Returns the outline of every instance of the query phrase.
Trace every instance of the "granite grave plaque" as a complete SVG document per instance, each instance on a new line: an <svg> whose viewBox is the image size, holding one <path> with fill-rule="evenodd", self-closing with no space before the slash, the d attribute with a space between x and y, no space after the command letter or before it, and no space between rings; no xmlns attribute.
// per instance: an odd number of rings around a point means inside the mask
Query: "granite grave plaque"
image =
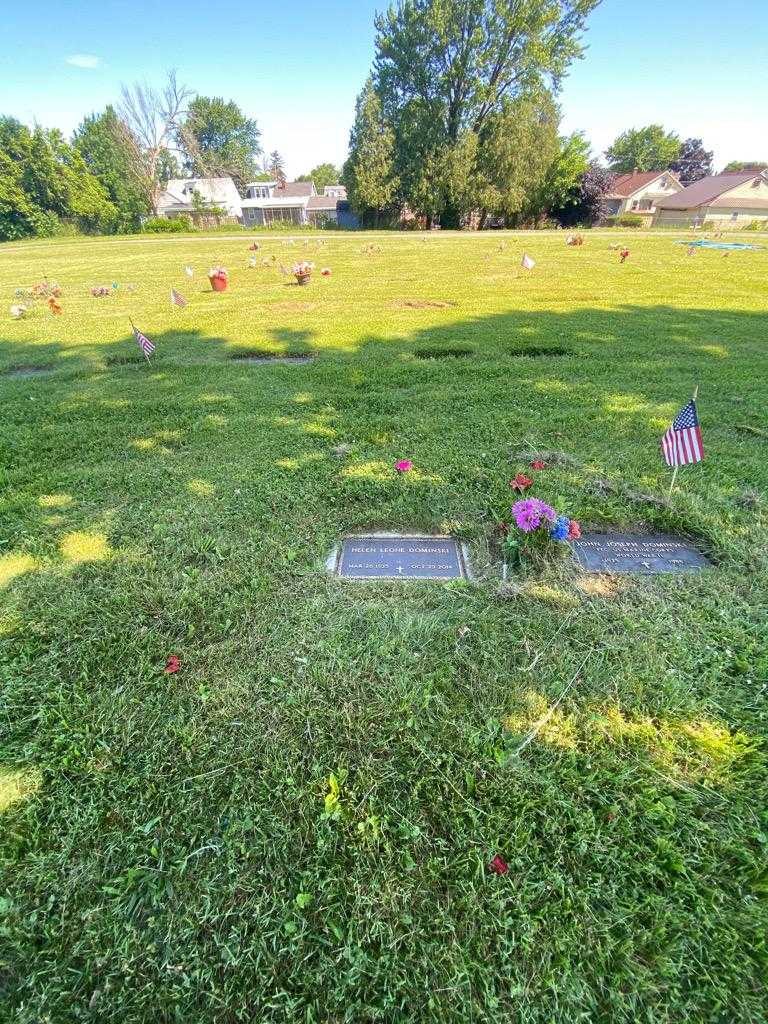
<svg viewBox="0 0 768 1024"><path fill-rule="evenodd" d="M688 542L681 538L663 534L590 533L571 543L577 560L582 568L591 573L632 573L649 575L654 574L692 572L711 566L708 559Z"/></svg>
<svg viewBox="0 0 768 1024"><path fill-rule="evenodd" d="M335 570L340 577L360 579L429 579L433 580L466 578L468 574L461 546L455 538L446 536L394 536L368 535L344 538L336 560Z"/></svg>

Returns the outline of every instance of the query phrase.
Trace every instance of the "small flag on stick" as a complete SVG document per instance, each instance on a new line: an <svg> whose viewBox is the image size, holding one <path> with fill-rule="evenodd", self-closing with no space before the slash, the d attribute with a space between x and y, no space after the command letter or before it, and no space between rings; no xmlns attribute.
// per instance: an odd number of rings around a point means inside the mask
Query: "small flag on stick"
<svg viewBox="0 0 768 1024"><path fill-rule="evenodd" d="M704 458L702 435L697 413L696 402L698 390L697 386L690 401L678 413L669 429L664 434L661 443L662 454L666 464L674 468L669 494L671 494L679 466L697 463Z"/></svg>
<svg viewBox="0 0 768 1024"><path fill-rule="evenodd" d="M132 330L135 338L139 346L148 362L150 354L155 351L155 344L139 330L131 321Z"/></svg>
<svg viewBox="0 0 768 1024"><path fill-rule="evenodd" d="M179 293L172 287L170 291L170 298L172 304L182 308L187 305L187 300Z"/></svg>
<svg viewBox="0 0 768 1024"><path fill-rule="evenodd" d="M521 266L525 269L531 271L535 266L535 261L526 253L524 253L521 262Z"/></svg>

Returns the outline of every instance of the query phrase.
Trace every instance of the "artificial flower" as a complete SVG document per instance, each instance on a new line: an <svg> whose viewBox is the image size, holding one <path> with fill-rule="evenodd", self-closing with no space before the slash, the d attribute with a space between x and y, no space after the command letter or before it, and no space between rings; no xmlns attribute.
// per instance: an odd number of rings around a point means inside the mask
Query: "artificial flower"
<svg viewBox="0 0 768 1024"><path fill-rule="evenodd" d="M546 463L541 460L535 460L530 463L532 470L541 470L546 468Z"/></svg>
<svg viewBox="0 0 768 1024"><path fill-rule="evenodd" d="M331 276L331 269L326 267L321 270L321 275L324 276Z"/></svg>
<svg viewBox="0 0 768 1024"><path fill-rule="evenodd" d="M503 875L509 872L509 868L507 864L499 854L496 854L489 864L488 866L490 870L499 875Z"/></svg>
<svg viewBox="0 0 768 1024"><path fill-rule="evenodd" d="M581 538L581 528L579 522L575 520L570 520L569 525L568 534L567 538L569 541L576 540Z"/></svg>
<svg viewBox="0 0 768 1024"><path fill-rule="evenodd" d="M543 522L553 522L557 516L554 509L538 499L532 498L516 502L511 508L518 527L524 532L531 532L541 526Z"/></svg>
<svg viewBox="0 0 768 1024"><path fill-rule="evenodd" d="M567 516L559 515L556 519L550 531L550 535L554 540L561 541L565 540L568 538L570 526L570 521Z"/></svg>
<svg viewBox="0 0 768 1024"><path fill-rule="evenodd" d="M400 460L395 464L395 468L398 473L404 473L410 471L413 467L412 461L408 460Z"/></svg>
<svg viewBox="0 0 768 1024"><path fill-rule="evenodd" d="M167 659L166 665L164 671L168 674L173 674L178 672L180 668L180 660L178 656L174 655L170 655Z"/></svg>
<svg viewBox="0 0 768 1024"><path fill-rule="evenodd" d="M531 487L533 483L533 480L522 473L518 473L510 483L511 488L521 493Z"/></svg>

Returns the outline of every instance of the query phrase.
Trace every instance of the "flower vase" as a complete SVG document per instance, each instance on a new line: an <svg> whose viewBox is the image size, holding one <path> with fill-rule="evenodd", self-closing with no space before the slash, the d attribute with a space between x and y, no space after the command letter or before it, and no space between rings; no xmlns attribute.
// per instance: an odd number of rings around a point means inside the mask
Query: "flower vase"
<svg viewBox="0 0 768 1024"><path fill-rule="evenodd" d="M310 281L311 275L309 274L296 274L296 281L299 286L303 286L307 285Z"/></svg>
<svg viewBox="0 0 768 1024"><path fill-rule="evenodd" d="M215 274L208 277L212 288L215 292L222 292L226 290L228 285L228 279L226 275L220 274Z"/></svg>

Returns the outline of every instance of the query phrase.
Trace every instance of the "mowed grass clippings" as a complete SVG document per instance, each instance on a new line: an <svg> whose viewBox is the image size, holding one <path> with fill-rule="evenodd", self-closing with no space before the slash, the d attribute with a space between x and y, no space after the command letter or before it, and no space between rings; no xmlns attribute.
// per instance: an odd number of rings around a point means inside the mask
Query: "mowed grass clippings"
<svg viewBox="0 0 768 1024"><path fill-rule="evenodd" d="M590 233L576 250L558 233L489 235L323 234L323 243L264 236L256 269L248 266L250 238L63 240L0 250L2 451L0 506L0 1020L12 1022L435 1022L756 1024L767 1019L766 722L768 579L766 404L768 251L687 255L673 235ZM501 586L494 525L509 516L515 472L534 475L537 494L591 526L684 533L716 562L706 573L673 577L586 577L566 561ZM469 545L474 582L353 583L328 576L324 559L347 531L451 532ZM658 439L697 384L707 460L681 471L670 503ZM5 315L15 291L48 276L63 286L61 317L40 306L19 322ZM300 257L333 270L299 291L278 269ZM129 316L158 346L148 366L130 334ZM205 274L217 262L230 269L230 290L214 295ZM311 362L243 362L252 353L314 357ZM184 310L169 305L172 285L189 300ZM487 870L496 853L510 866L503 876ZM114 295L94 299L90 287L115 283ZM543 452L549 468L531 473L528 461ZM179 673L163 672L169 654L180 657ZM519 267L523 250L537 262L530 274ZM394 461L408 458L415 469L398 476ZM632 251L620 266L616 242Z"/></svg>

